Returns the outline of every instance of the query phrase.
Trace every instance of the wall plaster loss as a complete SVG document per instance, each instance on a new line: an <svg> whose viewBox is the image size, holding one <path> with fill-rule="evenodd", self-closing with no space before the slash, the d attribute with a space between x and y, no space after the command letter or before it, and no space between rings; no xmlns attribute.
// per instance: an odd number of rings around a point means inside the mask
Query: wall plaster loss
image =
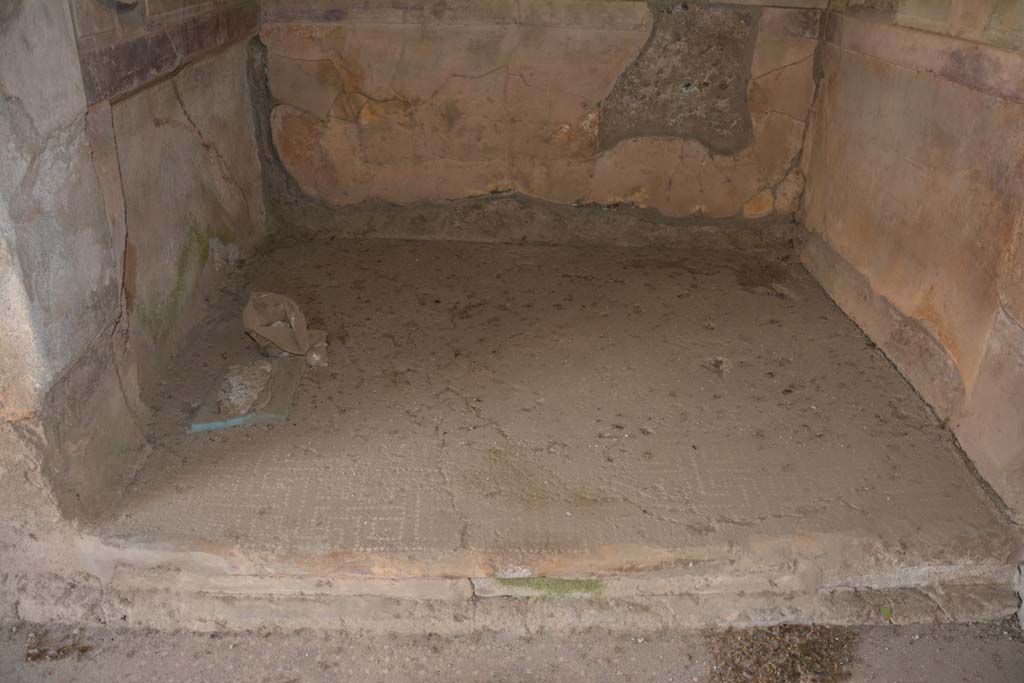
<svg viewBox="0 0 1024 683"><path fill-rule="evenodd" d="M0 6L0 617L19 615L17 597L41 570L103 586L81 552L84 526L111 513L153 452L149 427L167 369L239 266L272 240L378 237L648 245L715 230L756 232L768 224L796 223L792 244L800 261L834 301L887 356L949 429L1005 516L1024 519L1024 22L1021 0L797 0L771 3L584 0L383 0L146 0L121 6L102 0L12 0ZM69 603L55 614L88 613L88 607Z"/></svg>

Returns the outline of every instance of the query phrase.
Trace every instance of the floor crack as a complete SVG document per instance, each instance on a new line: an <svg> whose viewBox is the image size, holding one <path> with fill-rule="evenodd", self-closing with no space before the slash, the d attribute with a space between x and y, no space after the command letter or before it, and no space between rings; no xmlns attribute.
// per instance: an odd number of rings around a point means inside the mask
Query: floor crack
<svg viewBox="0 0 1024 683"><path fill-rule="evenodd" d="M461 509L457 501L457 497L453 488L450 477L442 462L438 459L437 466L437 470L442 480L442 488L453 510L461 523L459 535L459 542L458 549L463 550L468 549L468 538L470 523L469 519ZM440 437L440 444L442 451L445 447L445 438L442 434Z"/></svg>

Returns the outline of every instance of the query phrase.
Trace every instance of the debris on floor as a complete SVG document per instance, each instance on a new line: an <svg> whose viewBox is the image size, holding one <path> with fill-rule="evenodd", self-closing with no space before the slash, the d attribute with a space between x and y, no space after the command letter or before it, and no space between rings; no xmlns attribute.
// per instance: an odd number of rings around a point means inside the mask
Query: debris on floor
<svg viewBox="0 0 1024 683"><path fill-rule="evenodd" d="M836 683L849 679L858 634L850 628L821 626L779 625L774 627L709 632L706 637L708 649L711 656L711 681L718 683Z"/></svg>
<svg viewBox="0 0 1024 683"><path fill-rule="evenodd" d="M261 359L249 365L234 365L229 368L223 381L200 406L189 427L191 433L256 424L285 424L302 374L305 361L299 357L285 357L270 361Z"/></svg>
<svg viewBox="0 0 1024 683"><path fill-rule="evenodd" d="M706 359L703 365L705 368L723 377L731 371L732 367L731 361L727 358L720 356L715 356Z"/></svg>
<svg viewBox="0 0 1024 683"><path fill-rule="evenodd" d="M74 629L68 635L56 636L43 632L37 633L33 631L28 633L24 659L31 662L60 660L70 655L82 656L91 651L92 647L81 642L79 629Z"/></svg>
<svg viewBox="0 0 1024 683"><path fill-rule="evenodd" d="M243 322L246 333L258 344L262 354L269 357L304 356L310 366L327 366L326 345L326 331L308 329L306 319L297 303L288 297L270 292L253 292L243 311Z"/></svg>
<svg viewBox="0 0 1024 683"><path fill-rule="evenodd" d="M253 292L242 312L244 330L257 344L262 355L273 360L259 359L254 362L230 365L221 383L199 408L189 428L191 433L254 424L282 424L286 421L301 375L303 363L316 367L327 366L327 344L325 331L308 329L306 319L297 303L287 296L269 292Z"/></svg>
<svg viewBox="0 0 1024 683"><path fill-rule="evenodd" d="M261 359L249 365L230 365L221 386L218 396L218 406L220 414L227 417L239 417L264 407L270 399L270 382L273 366L269 360Z"/></svg>

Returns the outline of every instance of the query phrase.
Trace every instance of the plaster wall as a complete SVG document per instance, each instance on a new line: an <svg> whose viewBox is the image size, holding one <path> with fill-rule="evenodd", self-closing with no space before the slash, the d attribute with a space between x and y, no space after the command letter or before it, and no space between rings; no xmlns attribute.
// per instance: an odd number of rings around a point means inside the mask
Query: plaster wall
<svg viewBox="0 0 1024 683"><path fill-rule="evenodd" d="M980 472L1015 510L1024 510L1024 429L1019 406L1024 405L1024 284L1021 237L1024 226L1024 57L1014 33L1023 3L970 3L976 18L967 26L965 3L897 3L887 11L850 4L848 12L830 14L823 53L823 79L803 168L808 180L801 218L814 237L805 250L803 259L839 303L882 346L943 419L947 419ZM978 19L982 4L991 10L984 21Z"/></svg>
<svg viewBox="0 0 1024 683"><path fill-rule="evenodd" d="M309 1L264 3L262 31L270 96L265 103L275 157L307 196L338 207L375 199L402 204L510 191L562 203L636 204L671 216L715 218L793 213L802 182L797 166L815 86L814 69L821 14L818 9L652 2L403 2L367 3Z"/></svg>

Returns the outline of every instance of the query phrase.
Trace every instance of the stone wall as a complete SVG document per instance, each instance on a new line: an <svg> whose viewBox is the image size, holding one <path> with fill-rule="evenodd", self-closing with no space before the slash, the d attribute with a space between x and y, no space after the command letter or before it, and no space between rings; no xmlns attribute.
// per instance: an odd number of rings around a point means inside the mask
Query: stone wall
<svg viewBox="0 0 1024 683"><path fill-rule="evenodd" d="M808 179L802 218L815 237L805 249L805 262L849 314L878 342L954 431L978 469L1013 508L1024 510L1024 303L1024 92L1024 52L993 47L977 40L1019 48L1024 2L848 2L849 12L830 14L823 56L823 79L803 168ZM899 25L922 26L936 34Z"/></svg>
<svg viewBox="0 0 1024 683"><path fill-rule="evenodd" d="M247 48L244 42L234 44L167 79L113 105L112 113L128 226L125 254L125 294L132 343L137 353L143 385L167 355L173 352L202 311L203 293L267 234L259 161L257 157L247 77Z"/></svg>
<svg viewBox="0 0 1024 683"><path fill-rule="evenodd" d="M91 0L17 0L0 9L0 185L0 499L25 500L25 482L66 516L88 515L103 508L129 480L145 455L138 369L153 368L183 334L201 300L202 282L213 281L215 267L250 248L265 230L260 182L246 74L245 38L254 34L259 16L252 3L148 2L124 9ZM170 39L177 62L152 61L156 52L145 46ZM240 11L252 17L247 30L231 19ZM9 527L25 521L16 515L3 520ZM90 52L102 44L107 51L101 59ZM96 89L101 82L118 86Z"/></svg>
<svg viewBox="0 0 1024 683"><path fill-rule="evenodd" d="M245 40L258 31L259 3L252 0L148 0L119 7L105 0L71 0L85 97L104 120L96 147L108 151L102 179L113 221L120 223L118 265L123 274L123 303L132 361L143 386L192 325L200 311L201 292L223 271L261 239L265 230L265 215L248 88Z"/></svg>
<svg viewBox="0 0 1024 683"><path fill-rule="evenodd" d="M0 471L35 473L20 480L0 479L5 488L30 482L45 488L46 497L70 511L96 491L113 486L131 472L141 442L113 362L115 333L120 315L120 275L116 263L115 235L107 221L104 198L94 163L89 121L69 10L66 2L9 2L0 16L0 140L0 218L4 315L0 319L0 417L3 421Z"/></svg>
<svg viewBox="0 0 1024 683"><path fill-rule="evenodd" d="M273 154L306 196L336 207L374 198L402 204L510 191L562 203L628 203L654 208L669 216L729 217L792 213L803 182L797 167L815 87L814 69L821 14L819 10L679 2L552 2L537 0L480 3L408 1L368 2L267 0L264 4L261 37L266 47L267 119Z"/></svg>

